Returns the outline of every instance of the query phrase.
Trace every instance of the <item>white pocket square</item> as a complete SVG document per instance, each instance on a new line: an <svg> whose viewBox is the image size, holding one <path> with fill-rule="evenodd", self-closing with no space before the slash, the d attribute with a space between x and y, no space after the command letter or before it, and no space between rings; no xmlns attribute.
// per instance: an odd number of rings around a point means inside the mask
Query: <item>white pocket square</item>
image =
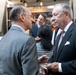
<svg viewBox="0 0 76 75"><path fill-rule="evenodd" d="M68 40L65 44L65 45L69 45L70 43Z"/></svg>

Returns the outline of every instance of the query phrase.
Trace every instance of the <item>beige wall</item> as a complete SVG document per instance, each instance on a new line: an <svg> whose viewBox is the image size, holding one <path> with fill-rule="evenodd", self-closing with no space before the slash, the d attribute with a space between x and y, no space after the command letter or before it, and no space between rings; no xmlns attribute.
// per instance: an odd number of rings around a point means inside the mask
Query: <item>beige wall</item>
<svg viewBox="0 0 76 75"><path fill-rule="evenodd" d="M0 0L0 35L3 35L5 33L6 29L5 26L6 28L6 0Z"/></svg>
<svg viewBox="0 0 76 75"><path fill-rule="evenodd" d="M73 0L73 4L74 14L74 21L76 18L76 0Z"/></svg>
<svg viewBox="0 0 76 75"><path fill-rule="evenodd" d="M71 0L69 1L70 3L71 8L72 6L73 14L73 18L75 21L76 17L76 0Z"/></svg>

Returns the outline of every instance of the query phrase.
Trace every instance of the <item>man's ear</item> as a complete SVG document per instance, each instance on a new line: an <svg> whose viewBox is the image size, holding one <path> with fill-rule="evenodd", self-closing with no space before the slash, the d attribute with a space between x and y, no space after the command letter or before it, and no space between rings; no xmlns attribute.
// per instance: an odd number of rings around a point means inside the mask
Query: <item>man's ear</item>
<svg viewBox="0 0 76 75"><path fill-rule="evenodd" d="M25 21L24 20L25 16L22 14L19 15L21 22Z"/></svg>
<svg viewBox="0 0 76 75"><path fill-rule="evenodd" d="M66 13L66 17L67 19L69 15L70 17L70 15L67 11Z"/></svg>

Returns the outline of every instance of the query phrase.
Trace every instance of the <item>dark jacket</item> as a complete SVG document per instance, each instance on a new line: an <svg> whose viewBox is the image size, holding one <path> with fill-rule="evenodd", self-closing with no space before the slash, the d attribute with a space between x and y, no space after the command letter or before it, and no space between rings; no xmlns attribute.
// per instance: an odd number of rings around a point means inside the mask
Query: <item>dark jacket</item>
<svg viewBox="0 0 76 75"><path fill-rule="evenodd" d="M29 35L33 36L34 38L37 37L38 27L36 23L35 25L33 25L29 32Z"/></svg>
<svg viewBox="0 0 76 75"><path fill-rule="evenodd" d="M62 69L62 73L57 72L57 73L50 71L48 71L52 74L50 75L76 75L76 24L72 23L72 24L67 31L65 35L66 36L64 36L58 51L57 50L57 42L55 42L55 45L53 55L50 59L49 62L60 62L61 64Z"/></svg>

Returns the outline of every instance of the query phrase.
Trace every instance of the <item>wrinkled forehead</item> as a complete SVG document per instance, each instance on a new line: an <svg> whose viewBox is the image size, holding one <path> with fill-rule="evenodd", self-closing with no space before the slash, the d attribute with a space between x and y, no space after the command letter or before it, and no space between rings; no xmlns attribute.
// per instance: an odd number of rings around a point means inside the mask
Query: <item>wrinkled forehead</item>
<svg viewBox="0 0 76 75"><path fill-rule="evenodd" d="M55 6L53 9L52 14L57 12L61 12L62 10L61 6Z"/></svg>

